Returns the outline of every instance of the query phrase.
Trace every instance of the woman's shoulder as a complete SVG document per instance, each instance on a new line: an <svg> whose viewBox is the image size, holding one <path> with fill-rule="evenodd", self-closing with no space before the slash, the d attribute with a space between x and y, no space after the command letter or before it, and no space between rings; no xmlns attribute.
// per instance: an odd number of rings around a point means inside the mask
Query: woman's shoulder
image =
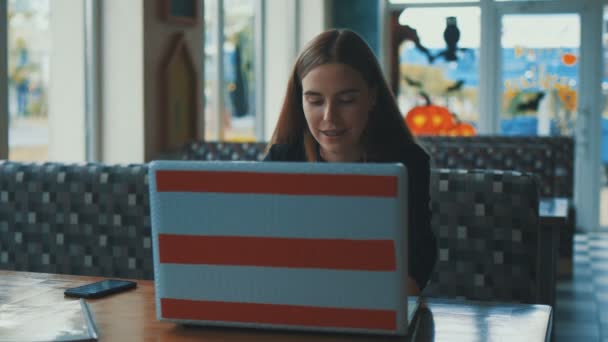
<svg viewBox="0 0 608 342"><path fill-rule="evenodd" d="M430 160L429 156L422 146L415 142L409 142L402 145L398 148L395 162L396 161L404 163L406 165L413 165L428 164Z"/></svg>
<svg viewBox="0 0 608 342"><path fill-rule="evenodd" d="M304 161L306 158L303 149L300 145L294 144L272 144L268 151L264 161Z"/></svg>

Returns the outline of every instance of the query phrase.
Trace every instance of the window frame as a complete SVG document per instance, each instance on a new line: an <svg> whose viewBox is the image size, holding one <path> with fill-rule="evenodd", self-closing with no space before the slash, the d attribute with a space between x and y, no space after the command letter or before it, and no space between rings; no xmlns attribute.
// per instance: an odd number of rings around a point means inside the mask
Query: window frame
<svg viewBox="0 0 608 342"><path fill-rule="evenodd" d="M102 154L101 148L102 144L100 139L101 135L102 120L101 115L101 83L100 56L101 50L100 46L101 40L100 36L101 28L101 22L100 18L101 8L101 2L94 0L85 0L84 7L84 12L85 41L84 45L85 63L85 128L85 160L89 162L97 162L101 160Z"/></svg>
<svg viewBox="0 0 608 342"><path fill-rule="evenodd" d="M6 20L8 13L8 0L0 0L0 18L5 18L5 20L0 20L0 75L7 75L0 82L0 115L0 141L0 159L8 159L8 142L8 121L9 117L8 92L8 20Z"/></svg>

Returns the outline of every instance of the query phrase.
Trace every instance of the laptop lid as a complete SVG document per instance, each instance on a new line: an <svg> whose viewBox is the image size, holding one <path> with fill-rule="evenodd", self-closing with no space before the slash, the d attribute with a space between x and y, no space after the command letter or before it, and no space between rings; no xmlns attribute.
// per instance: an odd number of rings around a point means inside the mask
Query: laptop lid
<svg viewBox="0 0 608 342"><path fill-rule="evenodd" d="M405 167L399 164L250 162L156 161L150 164L149 173L157 315L160 320L191 324L390 334L406 334L408 323L406 283L407 275L407 180Z"/></svg>

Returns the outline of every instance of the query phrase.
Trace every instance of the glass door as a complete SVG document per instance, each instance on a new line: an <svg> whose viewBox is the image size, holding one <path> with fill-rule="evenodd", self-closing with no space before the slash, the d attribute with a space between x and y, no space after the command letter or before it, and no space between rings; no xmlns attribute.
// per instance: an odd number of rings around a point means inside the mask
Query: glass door
<svg viewBox="0 0 608 342"><path fill-rule="evenodd" d="M600 117L601 75L597 74L601 66L601 26L602 20L601 7L597 1L553 1L504 2L496 3L497 14L500 36L500 45L495 51L500 69L498 94L500 113L497 130L500 134L509 135L544 136L571 136L575 139L573 187L566 197L573 198L577 211L577 227L587 230L596 230L599 226L599 205L601 176L600 169L600 146L601 142Z"/></svg>
<svg viewBox="0 0 608 342"><path fill-rule="evenodd" d="M501 46L503 93L500 120L500 133L504 135L546 136L551 135L573 136L577 116L577 95L579 90L580 24L580 14L515 14L502 16L502 33Z"/></svg>

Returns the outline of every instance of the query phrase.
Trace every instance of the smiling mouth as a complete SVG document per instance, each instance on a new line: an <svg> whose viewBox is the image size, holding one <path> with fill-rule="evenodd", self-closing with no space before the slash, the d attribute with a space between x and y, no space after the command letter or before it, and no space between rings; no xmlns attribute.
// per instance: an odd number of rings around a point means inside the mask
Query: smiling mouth
<svg viewBox="0 0 608 342"><path fill-rule="evenodd" d="M347 131L344 129L338 129L334 130L320 130L320 133L326 136L331 137L338 137L344 135L344 133Z"/></svg>

